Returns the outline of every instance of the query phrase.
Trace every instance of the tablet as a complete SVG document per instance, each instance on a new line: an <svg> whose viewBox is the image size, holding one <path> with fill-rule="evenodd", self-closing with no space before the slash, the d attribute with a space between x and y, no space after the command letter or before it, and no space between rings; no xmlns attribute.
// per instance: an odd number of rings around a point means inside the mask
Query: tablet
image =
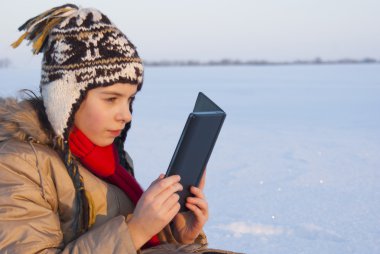
<svg viewBox="0 0 380 254"><path fill-rule="evenodd" d="M193 112L189 114L188 118L166 173L166 177L172 175L180 175L181 177L180 183L183 185L183 191L179 192L180 198L179 202L181 206L180 212L186 211L188 210L185 205L187 197L192 196L190 189L191 186L198 186L213 149L218 136L226 116L226 113L222 110L206 96L202 93L199 93Z"/></svg>

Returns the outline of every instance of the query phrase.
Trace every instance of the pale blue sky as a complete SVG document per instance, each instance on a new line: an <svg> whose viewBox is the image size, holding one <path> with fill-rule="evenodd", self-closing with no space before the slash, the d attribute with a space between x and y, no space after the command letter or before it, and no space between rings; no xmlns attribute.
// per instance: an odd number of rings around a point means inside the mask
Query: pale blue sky
<svg viewBox="0 0 380 254"><path fill-rule="evenodd" d="M169 0L149 1L145 0L131 1L78 0L71 2L84 7L95 7L107 15L129 38L138 48L140 55L146 60L177 60L191 59L206 60L226 58L247 60L252 59L282 60L311 59L318 57L325 59L374 57L380 60L380 29L379 0L280 0L197 0L187 1ZM27 19L55 6L67 3L67 1L40 0L36 1L24 0L16 1L7 1L7 7L3 7L0 19L0 58L7 57L17 64L34 64L39 57L32 57L30 47L23 46L14 51L8 46L21 35L16 29Z"/></svg>

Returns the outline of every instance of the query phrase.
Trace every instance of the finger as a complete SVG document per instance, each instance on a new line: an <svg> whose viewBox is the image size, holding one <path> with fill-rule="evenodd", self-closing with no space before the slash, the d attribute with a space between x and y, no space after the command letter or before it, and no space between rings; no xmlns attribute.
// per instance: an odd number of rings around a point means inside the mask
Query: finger
<svg viewBox="0 0 380 254"><path fill-rule="evenodd" d="M160 178L161 174L157 179L152 182L151 183L146 191L148 191L150 188L151 187L160 180Z"/></svg>
<svg viewBox="0 0 380 254"><path fill-rule="evenodd" d="M161 179L165 177L164 176L163 174L160 174L159 177L152 182L149 187L153 185Z"/></svg>
<svg viewBox="0 0 380 254"><path fill-rule="evenodd" d="M177 201L170 209L167 213L167 214L170 219L170 221L177 215L179 211L181 206L180 205Z"/></svg>
<svg viewBox="0 0 380 254"><path fill-rule="evenodd" d="M162 206L170 208L169 210L175 205L177 204L180 198L180 196L176 193L172 194L162 205Z"/></svg>
<svg viewBox="0 0 380 254"><path fill-rule="evenodd" d="M169 177L161 179L158 179L152 183L150 187L148 188L147 192L154 197L158 195L163 191L174 184L178 183L180 181L180 177L178 175L174 175Z"/></svg>
<svg viewBox="0 0 380 254"><path fill-rule="evenodd" d="M196 196L197 197L203 199L205 199L205 196L202 190L203 189L201 189L197 187L193 186L190 188L190 192Z"/></svg>
<svg viewBox="0 0 380 254"><path fill-rule="evenodd" d="M195 216L197 221L202 223L202 222L206 221L208 217L207 217L208 215L203 213L203 212L200 208L195 205L188 203L186 203L186 207L192 212L193 212L194 216Z"/></svg>
<svg viewBox="0 0 380 254"><path fill-rule="evenodd" d="M206 200L198 198L190 197L188 198L187 199L187 203L190 203L188 204L194 205L201 209L203 213L207 214L208 212L208 204Z"/></svg>
<svg viewBox="0 0 380 254"><path fill-rule="evenodd" d="M179 195L175 192L181 191L183 190L183 186L179 183L176 183L168 187L157 195L155 196L154 201L158 206L164 206L167 201L174 195Z"/></svg>
<svg viewBox="0 0 380 254"><path fill-rule="evenodd" d="M159 181L165 177L163 174L160 174L158 178L151 183L155 183Z"/></svg>
<svg viewBox="0 0 380 254"><path fill-rule="evenodd" d="M158 206L162 209L157 210L162 214L162 215L171 221L178 212L180 208L179 199L180 198L178 194L176 193L174 193L162 204Z"/></svg>

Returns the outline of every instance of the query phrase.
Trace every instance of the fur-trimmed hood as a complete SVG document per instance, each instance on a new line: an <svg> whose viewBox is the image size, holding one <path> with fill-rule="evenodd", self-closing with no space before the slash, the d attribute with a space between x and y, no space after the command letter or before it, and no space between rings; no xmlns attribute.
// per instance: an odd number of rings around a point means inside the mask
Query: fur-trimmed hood
<svg viewBox="0 0 380 254"><path fill-rule="evenodd" d="M36 110L31 103L27 100L18 100L15 98L0 98L0 142L11 138L15 138L19 140L33 140L38 143L45 144L52 144L53 140L52 135L49 135L47 130L43 128L38 116L38 114Z"/></svg>

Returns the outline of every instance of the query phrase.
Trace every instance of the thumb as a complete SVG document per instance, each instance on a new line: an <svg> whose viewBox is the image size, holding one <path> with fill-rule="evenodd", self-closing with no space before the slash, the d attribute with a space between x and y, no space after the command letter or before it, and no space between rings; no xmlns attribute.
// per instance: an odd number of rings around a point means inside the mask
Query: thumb
<svg viewBox="0 0 380 254"><path fill-rule="evenodd" d="M151 183L150 186L154 185L156 183L165 177L165 175L161 173L158 178Z"/></svg>

